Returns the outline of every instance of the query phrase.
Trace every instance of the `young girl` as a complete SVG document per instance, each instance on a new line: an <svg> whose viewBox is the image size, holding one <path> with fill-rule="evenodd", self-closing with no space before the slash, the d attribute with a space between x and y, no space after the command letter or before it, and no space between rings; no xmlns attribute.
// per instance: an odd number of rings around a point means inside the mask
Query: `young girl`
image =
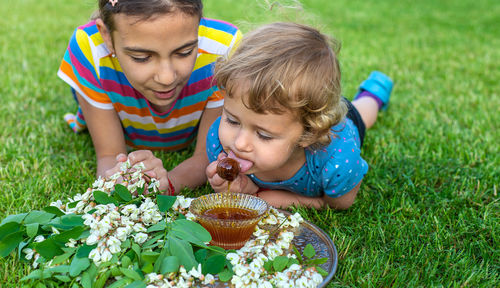
<svg viewBox="0 0 500 288"><path fill-rule="evenodd" d="M217 158L230 157L240 162L241 173L230 186L231 191L257 195L276 207L298 205L318 208L328 206L338 209L346 209L352 205L368 166L360 154L365 128L374 125L379 109L387 105L392 88L392 81L381 72L374 72L361 86L360 92L352 103L341 97L339 64L334 50L329 44L328 38L313 28L293 23L274 23L260 28L246 35L232 56L216 64L215 81L225 93L225 98L222 116L211 126L207 138L207 152L211 163L207 168L207 176L211 185L216 192L228 191L228 183L216 174Z"/></svg>
<svg viewBox="0 0 500 288"><path fill-rule="evenodd" d="M164 188L169 187L173 190L178 190L185 186L193 187L206 183L205 169L208 164L205 148L206 134L209 127L220 114L223 98L212 80L214 62L219 56L227 54L241 36L240 30L229 23L202 18L202 0L99 0L99 16L94 20L76 29L71 39L57 75L70 85L79 105L77 115L68 114L64 117L76 133L88 127L95 148L97 159L97 174L102 176L124 158L128 147L139 149L159 149L172 151L185 148L196 139L195 151L192 156L167 173L164 169L160 171L149 170L151 176L159 178ZM139 151L128 155L134 163L146 158L152 159L150 151ZM146 167L162 167L156 162L145 162Z"/></svg>

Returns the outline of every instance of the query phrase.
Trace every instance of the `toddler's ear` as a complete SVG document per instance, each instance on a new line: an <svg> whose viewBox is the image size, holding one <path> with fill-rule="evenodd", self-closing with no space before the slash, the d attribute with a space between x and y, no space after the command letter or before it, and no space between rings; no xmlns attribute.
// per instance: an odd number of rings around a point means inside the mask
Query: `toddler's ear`
<svg viewBox="0 0 500 288"><path fill-rule="evenodd" d="M110 51L110 52L114 54L115 53L113 45L113 43L110 31L109 30L106 26L102 20L103 19L98 18L97 20L96 18L96 26L100 33L107 47Z"/></svg>

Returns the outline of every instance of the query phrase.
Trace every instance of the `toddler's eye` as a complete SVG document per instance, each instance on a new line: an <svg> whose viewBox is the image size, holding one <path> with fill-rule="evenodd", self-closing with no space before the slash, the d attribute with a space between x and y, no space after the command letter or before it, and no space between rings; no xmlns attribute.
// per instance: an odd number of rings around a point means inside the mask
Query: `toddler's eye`
<svg viewBox="0 0 500 288"><path fill-rule="evenodd" d="M262 132L257 132L258 137L263 140L265 141L269 141L273 139L273 137Z"/></svg>
<svg viewBox="0 0 500 288"><path fill-rule="evenodd" d="M238 125L240 123L234 120L229 118L230 117L225 117L225 120L229 125L234 126Z"/></svg>

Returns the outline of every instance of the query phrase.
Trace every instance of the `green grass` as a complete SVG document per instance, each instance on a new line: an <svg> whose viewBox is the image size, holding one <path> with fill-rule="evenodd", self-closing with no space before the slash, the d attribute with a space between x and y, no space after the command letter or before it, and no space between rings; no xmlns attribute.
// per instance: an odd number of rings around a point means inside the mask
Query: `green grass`
<svg viewBox="0 0 500 288"><path fill-rule="evenodd" d="M433 1L388 0L384 1L312 0L302 1L303 11L283 10L276 4L271 11L265 10L254 1L206 0L205 16L234 22L246 32L257 23L274 20L293 19L319 26L342 42L341 59L344 95L351 99L360 83L372 69L384 71L396 81L389 110L382 114L374 128L368 132L362 154L371 166L355 204L347 211L299 209L301 213L331 236L339 252L339 267L330 287L434 287L500 287L500 214L498 193L500 174L500 83L500 41L499 32L500 6L496 0ZM76 1L48 0L2 0L0 7L0 161L0 217L42 208L51 202L84 191L93 181L96 167L94 151L88 134L74 135L62 120L64 112L74 111L75 105L68 88L55 74L73 29L87 20L95 5L94 0ZM19 287L19 280L31 268L11 257L0 261L0 282L2 287ZM189 150L181 153L159 153L168 169L189 155ZM204 187L193 191L187 191L188 195L207 193L209 189Z"/></svg>

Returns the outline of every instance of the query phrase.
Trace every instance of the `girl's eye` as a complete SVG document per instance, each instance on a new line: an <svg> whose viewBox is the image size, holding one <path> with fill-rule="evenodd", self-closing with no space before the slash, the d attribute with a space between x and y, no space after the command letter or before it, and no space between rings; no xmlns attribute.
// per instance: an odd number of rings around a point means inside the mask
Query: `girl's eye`
<svg viewBox="0 0 500 288"><path fill-rule="evenodd" d="M140 57L130 56L133 60L134 61L139 63L143 63L148 61L151 57L151 56Z"/></svg>
<svg viewBox="0 0 500 288"><path fill-rule="evenodd" d="M265 141L269 141L273 139L273 137L269 135L267 135L261 132L257 132L258 137L262 140Z"/></svg>
<svg viewBox="0 0 500 288"><path fill-rule="evenodd" d="M178 55L182 57L186 57L190 55L191 55L194 50L195 49L191 49L191 50L184 52L179 52Z"/></svg>

